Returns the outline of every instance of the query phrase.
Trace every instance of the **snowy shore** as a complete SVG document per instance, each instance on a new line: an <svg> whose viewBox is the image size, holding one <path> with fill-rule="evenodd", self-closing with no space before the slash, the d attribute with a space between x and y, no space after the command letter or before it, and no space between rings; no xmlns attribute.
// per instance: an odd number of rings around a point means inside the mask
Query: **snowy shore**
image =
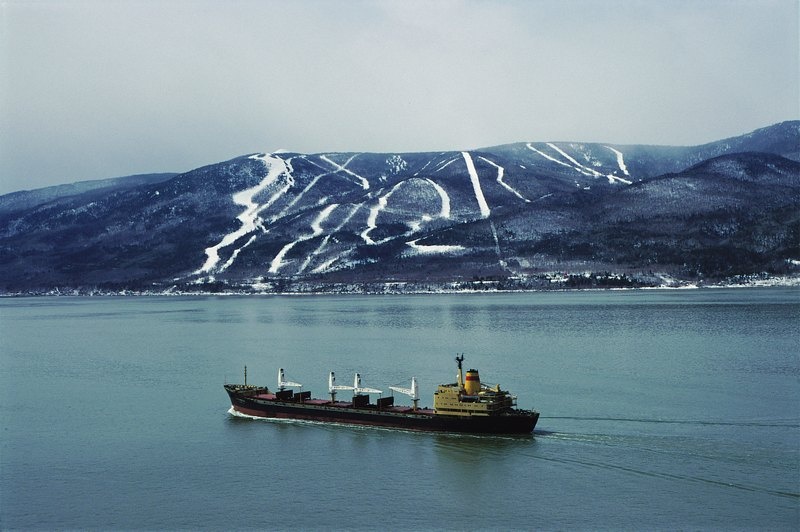
<svg viewBox="0 0 800 532"><path fill-rule="evenodd" d="M771 287L800 288L800 274L788 276L770 276L766 274L744 276L718 281L691 281L662 277L660 283L648 283L621 276L596 277L585 274L576 276L546 276L529 279L480 280L445 282L399 282L395 281L377 282L319 283L304 281L257 282L234 285L218 282L190 285L133 289L113 289L94 287L56 287L48 289L0 293L0 297L69 296L258 296L273 295L294 296L371 294L376 295L513 293L596 291L619 290L687 290L733 288L767 288Z"/></svg>

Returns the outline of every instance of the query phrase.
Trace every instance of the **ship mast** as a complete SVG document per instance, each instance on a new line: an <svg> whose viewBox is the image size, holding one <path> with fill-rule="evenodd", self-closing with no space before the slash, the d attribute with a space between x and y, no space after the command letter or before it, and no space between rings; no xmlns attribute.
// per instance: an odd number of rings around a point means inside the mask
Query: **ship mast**
<svg viewBox="0 0 800 532"><path fill-rule="evenodd" d="M462 369L462 363L464 359L463 352L459 358L458 354L455 359L457 362L458 366L457 383L460 390L463 390L464 386L464 383Z"/></svg>

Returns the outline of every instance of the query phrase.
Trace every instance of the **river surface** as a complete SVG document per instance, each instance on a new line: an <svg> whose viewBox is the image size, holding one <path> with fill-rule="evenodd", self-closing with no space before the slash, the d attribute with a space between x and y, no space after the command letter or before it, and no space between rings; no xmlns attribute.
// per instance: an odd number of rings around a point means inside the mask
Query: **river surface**
<svg viewBox="0 0 800 532"><path fill-rule="evenodd" d="M540 529L597 530L751 529L796 530L800 525L800 296L796 288L583 292L467 295L259 297L175 297L25 298L0 300L0 529L273 529L277 530ZM274 386L279 367L316 396L325 396L328 371L335 370L340 384L348 384L357 370L368 387L408 386L413 375L420 381L421 406L430 406L436 384L455 381L457 353L465 353L465 367L479 369L482 380L515 392L520 406L542 412L533 436L505 437L436 434L308 423L255 420L232 416L222 384L242 381L242 366L248 365L248 382Z"/></svg>

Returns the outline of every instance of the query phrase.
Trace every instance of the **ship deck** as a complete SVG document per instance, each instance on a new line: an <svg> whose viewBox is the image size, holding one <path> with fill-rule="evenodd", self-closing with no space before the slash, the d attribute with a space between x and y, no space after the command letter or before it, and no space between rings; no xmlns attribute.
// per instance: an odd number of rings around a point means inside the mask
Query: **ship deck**
<svg viewBox="0 0 800 532"><path fill-rule="evenodd" d="M365 407L354 407L352 402L344 401L332 401L324 399L307 399L301 402L293 401L281 401L274 393L262 393L251 396L251 398L269 401L292 404L300 404L321 407L329 407L359 410L379 410L383 412L391 412L401 414L413 413L423 415L433 415L435 410L428 408L419 408L415 411L411 406L398 405L380 408L373 404L368 405Z"/></svg>

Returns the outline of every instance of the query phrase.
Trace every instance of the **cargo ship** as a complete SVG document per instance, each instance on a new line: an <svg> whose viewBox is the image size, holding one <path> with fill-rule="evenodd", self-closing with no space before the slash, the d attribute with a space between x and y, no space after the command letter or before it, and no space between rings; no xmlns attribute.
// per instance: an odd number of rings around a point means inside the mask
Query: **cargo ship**
<svg viewBox="0 0 800 532"><path fill-rule="evenodd" d="M538 420L539 412L516 408L516 397L501 389L499 385L491 386L482 383L477 369L469 369L464 376L462 369L463 355L455 357L458 367L457 382L439 385L433 397L433 408L420 408L417 378L412 378L410 388L390 386L391 391L411 397L412 406L394 405L394 394L383 398L381 390L362 386L360 373L355 374L353 386L337 385L334 372L329 373L329 398L311 398L311 391L295 391L301 384L286 380L284 370L279 368L277 389L271 390L266 387L247 384L247 368L245 367L244 384L225 384L224 387L230 398L233 412L254 417L377 426L410 430L483 434L531 434ZM352 391L352 398L340 401L336 393L342 391ZM371 395L379 395L375 402L371 402Z"/></svg>

